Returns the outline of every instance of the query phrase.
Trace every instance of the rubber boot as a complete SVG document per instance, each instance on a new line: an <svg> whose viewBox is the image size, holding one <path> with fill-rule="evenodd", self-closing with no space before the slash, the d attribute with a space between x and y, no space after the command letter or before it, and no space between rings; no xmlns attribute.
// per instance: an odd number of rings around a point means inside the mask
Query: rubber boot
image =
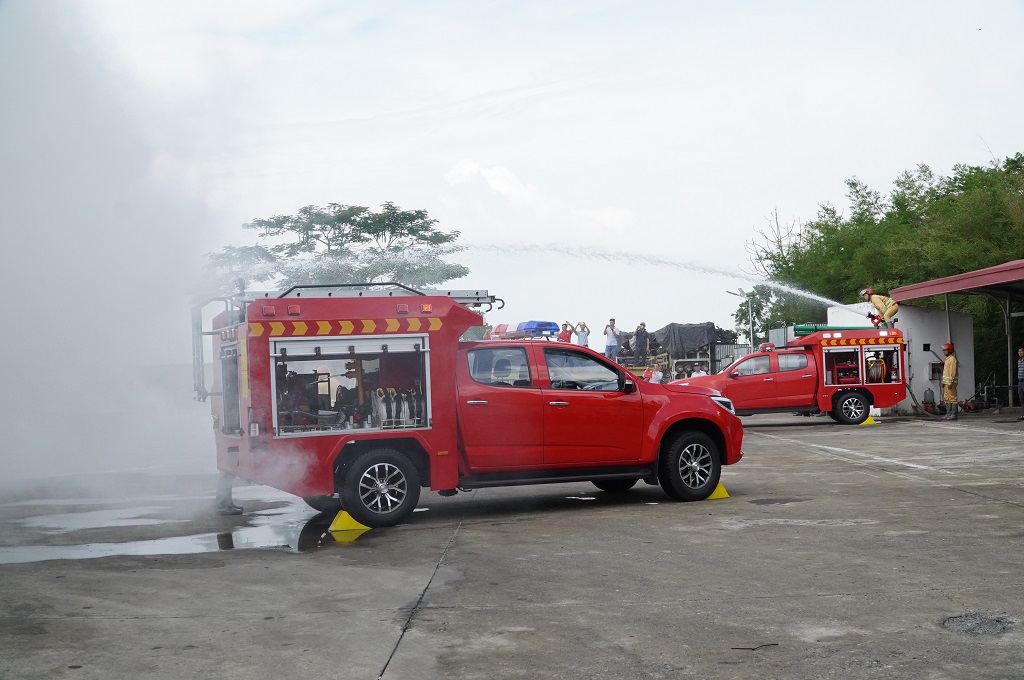
<svg viewBox="0 0 1024 680"><path fill-rule="evenodd" d="M222 516L235 515L239 515L243 513L243 509L234 503L233 498L232 489L234 481L234 476L220 473L217 484L216 497L216 513Z"/></svg>

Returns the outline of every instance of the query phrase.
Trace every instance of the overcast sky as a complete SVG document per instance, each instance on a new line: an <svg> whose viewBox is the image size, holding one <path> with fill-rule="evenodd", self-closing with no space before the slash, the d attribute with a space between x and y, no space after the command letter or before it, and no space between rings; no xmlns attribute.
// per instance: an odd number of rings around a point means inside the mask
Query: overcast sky
<svg viewBox="0 0 1024 680"><path fill-rule="evenodd" d="M733 274L751 269L745 245L776 209L784 220L810 220L822 201L846 208L844 180L854 176L886 194L897 174L923 163L946 175L955 163L984 164L1024 150L1024 2L776 2L377 2L225 0L0 0L0 207L5 239L2 280L8 294L7 335L25 343L21 377L49 362L68 372L90 366L77 380L93 386L112 355L140 364L189 361L187 292L204 252L252 241L242 222L332 202L377 207L385 201L428 212L470 248L457 257L473 274L447 287L489 289L508 303L487 321L585 320L599 330L610 315L624 328L710 320L728 329L740 300L724 292L753 284ZM851 292L874 282L849 281ZM12 303L32 308L15 315Z"/></svg>

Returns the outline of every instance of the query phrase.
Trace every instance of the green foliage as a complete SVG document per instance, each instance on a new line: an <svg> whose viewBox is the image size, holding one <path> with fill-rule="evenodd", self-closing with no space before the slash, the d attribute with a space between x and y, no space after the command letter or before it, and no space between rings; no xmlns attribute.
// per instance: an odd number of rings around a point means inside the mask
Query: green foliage
<svg viewBox="0 0 1024 680"><path fill-rule="evenodd" d="M470 272L466 267L448 261L444 258L463 249L455 244L459 231L445 232L437 229L435 220L422 210L403 211L391 202L385 202L377 212L364 207L331 203L325 207L305 206L294 215L282 215L254 220L242 227L257 232L258 243L251 246L228 246L208 257L209 284L221 290L236 287L239 279L246 285L259 283L282 287L300 284L324 284L395 281L414 287L425 287L464 276Z"/></svg>
<svg viewBox="0 0 1024 680"><path fill-rule="evenodd" d="M850 207L846 216L827 203L820 206L815 219L805 223L781 224L776 213L748 246L755 269L765 278L844 303L860 302L857 291L865 286L880 291L1024 258L1024 153L984 167L956 165L949 177L938 177L925 165L898 175L893 189L886 198L854 178L846 182ZM997 376L1005 375L1005 333L998 303L985 298L951 296L951 308L975 315L976 371L980 380L995 370ZM825 306L809 305L806 300L789 299L759 285L755 289L762 304L754 303L755 325L762 329L796 322L825 320ZM746 328L747 310L745 302L734 313L740 333ZM943 305L943 298L913 301L916 306Z"/></svg>

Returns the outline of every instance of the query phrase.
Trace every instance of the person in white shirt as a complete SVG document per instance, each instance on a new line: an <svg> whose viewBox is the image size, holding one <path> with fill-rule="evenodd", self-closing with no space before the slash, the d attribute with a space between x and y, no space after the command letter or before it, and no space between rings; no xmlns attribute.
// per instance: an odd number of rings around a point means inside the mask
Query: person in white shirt
<svg viewBox="0 0 1024 680"><path fill-rule="evenodd" d="M573 330L576 336L576 340L578 345L586 347L590 346L588 343L590 330L586 323L581 321L575 325Z"/></svg>
<svg viewBox="0 0 1024 680"><path fill-rule="evenodd" d="M709 375L703 370L703 364L695 364L694 369L690 375L690 377L697 377Z"/></svg>
<svg viewBox="0 0 1024 680"><path fill-rule="evenodd" d="M659 363L654 363L652 366L652 374L650 380L651 383L657 384L661 384L664 376Z"/></svg>
<svg viewBox="0 0 1024 680"><path fill-rule="evenodd" d="M605 327L604 334L606 339L605 346L605 356L610 360L615 361L618 350L619 343L617 331L615 324L615 319L611 318Z"/></svg>

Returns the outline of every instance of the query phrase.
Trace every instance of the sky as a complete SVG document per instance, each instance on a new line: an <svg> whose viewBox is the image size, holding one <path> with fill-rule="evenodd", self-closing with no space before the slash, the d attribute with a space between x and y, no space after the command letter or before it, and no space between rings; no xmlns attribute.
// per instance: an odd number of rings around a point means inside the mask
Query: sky
<svg viewBox="0 0 1024 680"><path fill-rule="evenodd" d="M188 401L189 377L165 367L189 365L189 299L206 253L254 241L243 222L328 203L424 209L467 248L456 257L472 274L444 287L488 290L506 302L486 318L494 324L526 320L585 321L598 330L613 315L621 328L710 321L728 329L742 300L726 293L757 283L748 248L774 212L783 222L811 220L822 202L846 209L844 180L854 176L887 195L897 174L923 164L944 175L957 163L983 165L1024 150L1024 45L1024 3L1018 1L954 2L575 2L374 2L234 0L0 0L0 208L4 237L0 277L9 296L5 334L18 356L0 403L17 470L92 470L97 451L109 466L212 460L208 409ZM851 300L870 282L850 281Z"/></svg>

